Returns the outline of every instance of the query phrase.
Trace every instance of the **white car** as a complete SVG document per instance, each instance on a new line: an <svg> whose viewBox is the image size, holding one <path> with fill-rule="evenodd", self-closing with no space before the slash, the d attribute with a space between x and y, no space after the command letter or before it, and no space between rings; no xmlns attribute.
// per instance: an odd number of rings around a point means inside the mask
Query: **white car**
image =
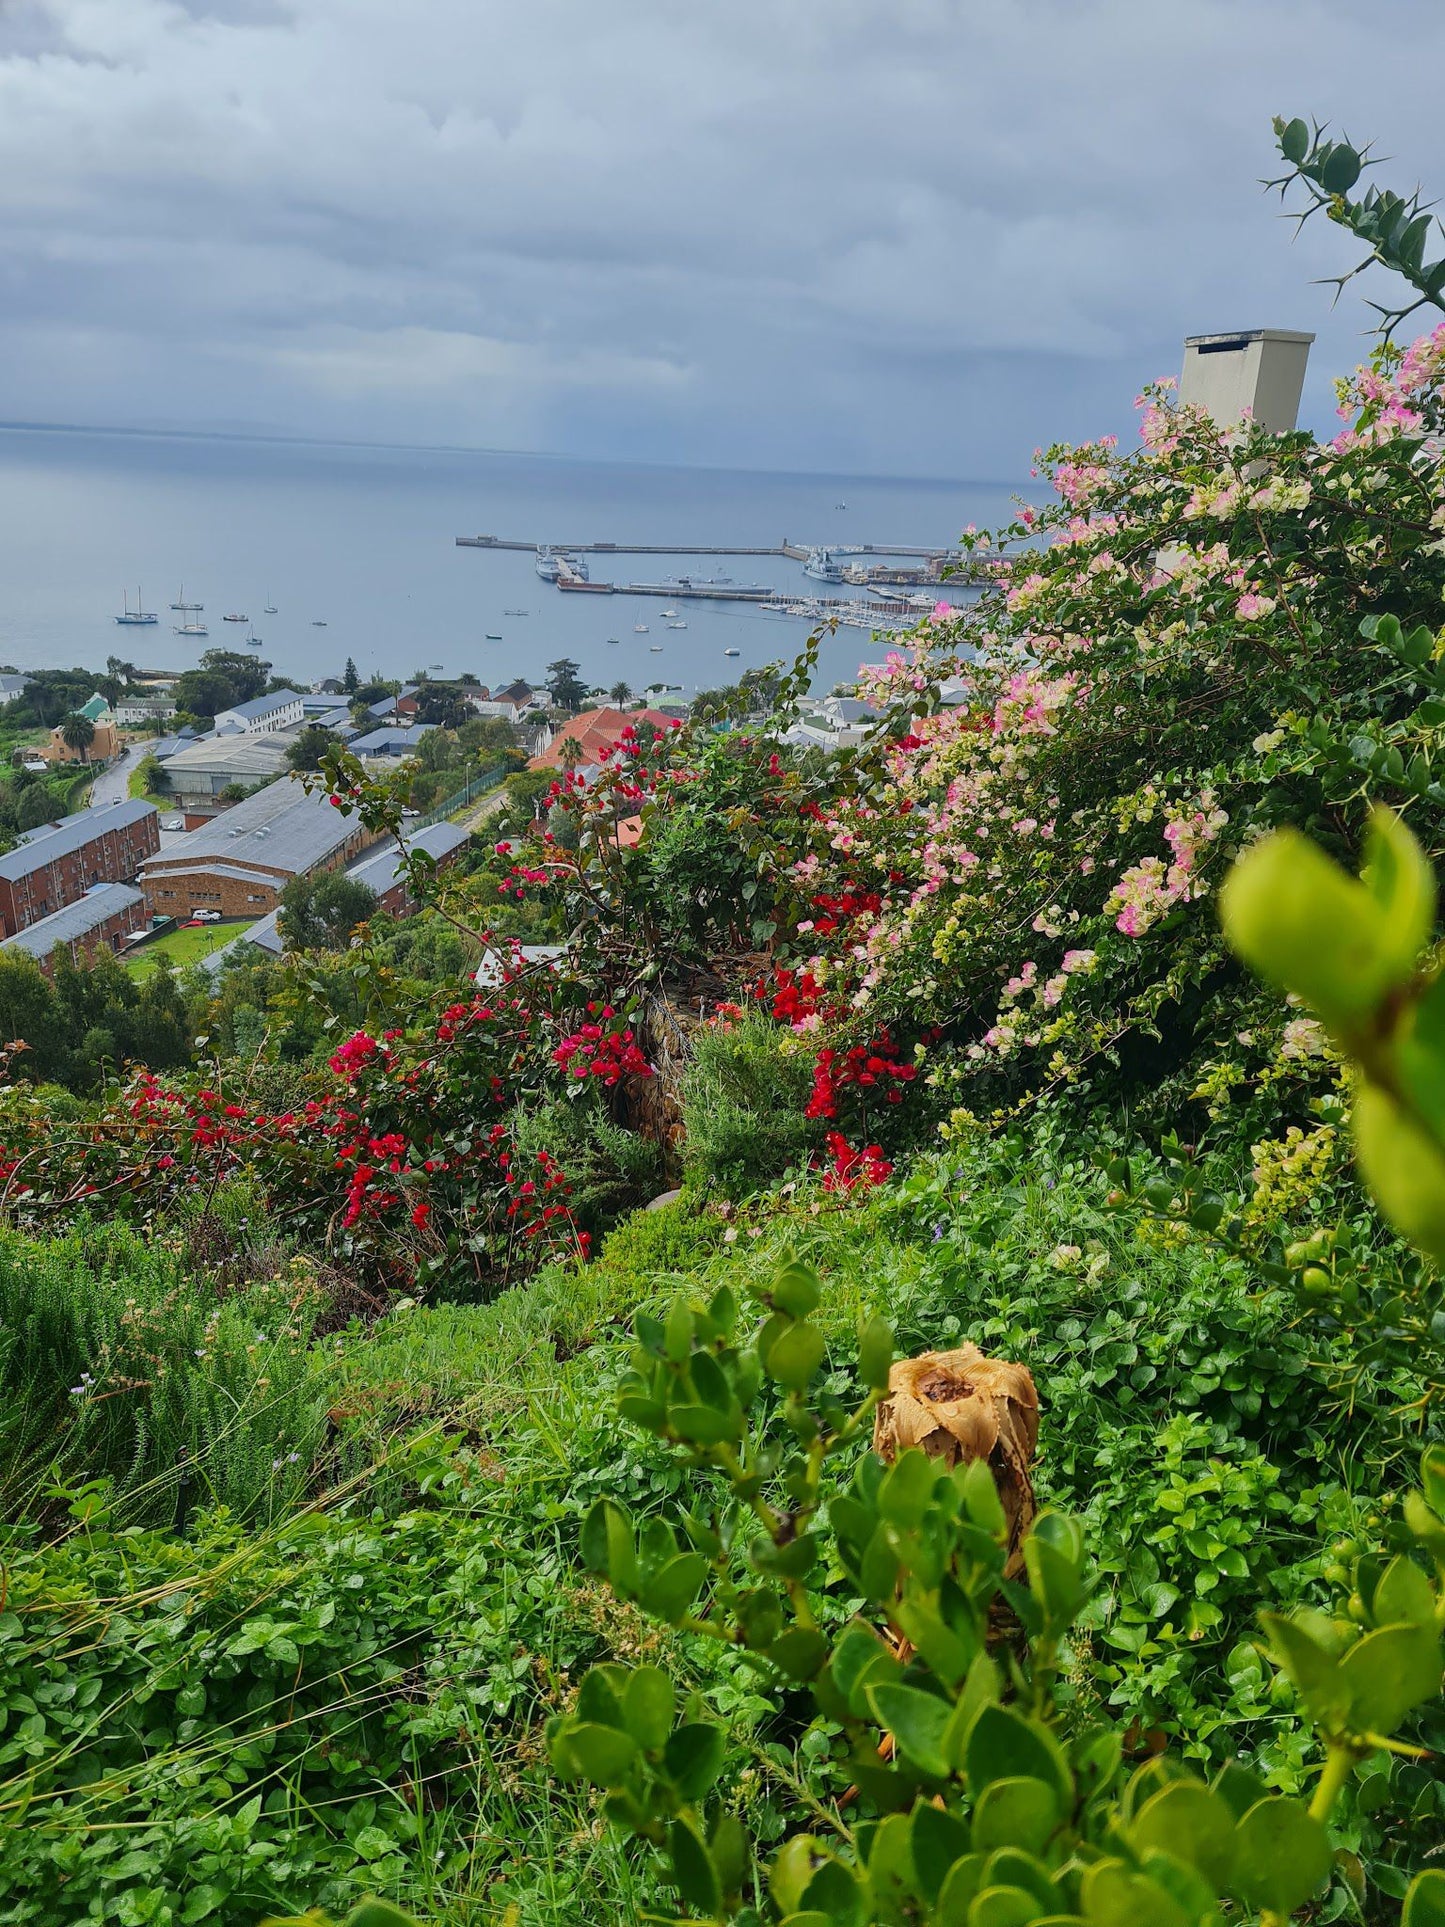
<svg viewBox="0 0 1445 1927"><path fill-rule="evenodd" d="M211 909L200 909L192 912L193 921L204 923L212 923L222 921L222 916L219 911Z"/></svg>

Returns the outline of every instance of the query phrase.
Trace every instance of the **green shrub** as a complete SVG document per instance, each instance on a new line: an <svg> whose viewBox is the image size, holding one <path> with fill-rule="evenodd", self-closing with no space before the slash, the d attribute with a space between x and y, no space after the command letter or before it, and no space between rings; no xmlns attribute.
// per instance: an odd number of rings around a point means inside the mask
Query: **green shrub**
<svg viewBox="0 0 1445 1927"><path fill-rule="evenodd" d="M519 1153L531 1159L544 1152L561 1166L570 1186L566 1203L577 1225L593 1236L656 1193L660 1185L661 1157L656 1144L613 1122L589 1094L574 1102L555 1102L518 1116L513 1137Z"/></svg>
<svg viewBox="0 0 1445 1927"><path fill-rule="evenodd" d="M692 1182L715 1185L732 1196L758 1190L805 1163L820 1133L803 1115L811 1084L812 1058L773 1022L751 1015L729 1028L700 1028L693 1040L693 1058L684 1077L685 1168Z"/></svg>
<svg viewBox="0 0 1445 1927"><path fill-rule="evenodd" d="M43 1240L0 1233L0 1500L12 1515L35 1505L38 1487L110 1480L127 1517L159 1522L182 1520L196 1509L223 1505L239 1517L264 1519L283 1514L302 1495L325 1409L312 1379L306 1346L318 1299L303 1260L285 1275L224 1294L210 1279L188 1275L180 1233L168 1246L119 1226L90 1224L66 1238Z"/></svg>

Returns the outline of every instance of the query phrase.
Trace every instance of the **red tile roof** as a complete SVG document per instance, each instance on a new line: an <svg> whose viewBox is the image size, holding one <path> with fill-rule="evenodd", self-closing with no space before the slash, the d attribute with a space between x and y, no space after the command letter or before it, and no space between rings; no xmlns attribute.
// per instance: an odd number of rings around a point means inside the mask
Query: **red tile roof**
<svg viewBox="0 0 1445 1927"><path fill-rule="evenodd" d="M529 767L540 770L565 768L563 752L567 742L576 742L580 753L567 759L578 765L594 765L600 761L603 750L615 744L626 729L646 720L664 732L674 727L674 719L657 710L646 708L623 711L611 706L580 713L559 727L553 742L545 752L531 759Z"/></svg>

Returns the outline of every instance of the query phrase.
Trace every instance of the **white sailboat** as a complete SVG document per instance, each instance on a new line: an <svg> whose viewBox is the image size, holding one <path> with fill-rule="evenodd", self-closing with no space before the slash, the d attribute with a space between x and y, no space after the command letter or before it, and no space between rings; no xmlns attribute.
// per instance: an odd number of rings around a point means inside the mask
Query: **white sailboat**
<svg viewBox="0 0 1445 1927"><path fill-rule="evenodd" d="M156 613L144 611L140 590L138 586L136 611L132 612L129 607L128 595L123 591L123 613L113 618L118 625L156 625L159 619Z"/></svg>

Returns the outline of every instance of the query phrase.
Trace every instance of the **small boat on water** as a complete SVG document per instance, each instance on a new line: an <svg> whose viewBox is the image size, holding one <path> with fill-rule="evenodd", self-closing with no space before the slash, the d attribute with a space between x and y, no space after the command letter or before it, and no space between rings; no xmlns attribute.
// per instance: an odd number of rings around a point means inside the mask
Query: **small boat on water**
<svg viewBox="0 0 1445 1927"><path fill-rule="evenodd" d="M179 590L177 600L173 601L170 607L173 611L186 613L191 612L199 612L203 609L204 605L198 602L188 602L184 597L184 585L182 584Z"/></svg>
<svg viewBox="0 0 1445 1927"><path fill-rule="evenodd" d="M123 591L123 613L113 619L119 625L154 625L159 622L157 613L144 611L139 587L137 597L137 607L135 611L130 610L127 596Z"/></svg>
<svg viewBox="0 0 1445 1927"><path fill-rule="evenodd" d="M505 608L503 614L509 617L526 617L530 612L525 608Z"/></svg>
<svg viewBox="0 0 1445 1927"><path fill-rule="evenodd" d="M249 622L249 617L243 613L232 613L224 615L223 619L226 623L235 624L244 624Z"/></svg>
<svg viewBox="0 0 1445 1927"><path fill-rule="evenodd" d="M504 639L500 633L486 632L485 639L492 642L499 642Z"/></svg>
<svg viewBox="0 0 1445 1927"><path fill-rule="evenodd" d="M686 630L689 624L684 620L677 620L670 622L667 625L670 630Z"/></svg>
<svg viewBox="0 0 1445 1927"><path fill-rule="evenodd" d="M275 605L266 604L262 613L269 615L274 615L278 612Z"/></svg>
<svg viewBox="0 0 1445 1927"><path fill-rule="evenodd" d="M633 634L645 634L649 633L649 625L642 623L634 624Z"/></svg>
<svg viewBox="0 0 1445 1927"><path fill-rule="evenodd" d="M650 645L651 653L662 653L663 645Z"/></svg>
<svg viewBox="0 0 1445 1927"><path fill-rule="evenodd" d="M318 627L324 627L328 626L326 621L321 619L313 619L311 626Z"/></svg>
<svg viewBox="0 0 1445 1927"><path fill-rule="evenodd" d="M256 635L248 633L244 640L248 647L257 648L262 647L262 639Z"/></svg>
<svg viewBox="0 0 1445 1927"><path fill-rule="evenodd" d="M737 648L727 648L724 652L724 656L734 658L740 656L740 650Z"/></svg>
<svg viewBox="0 0 1445 1927"><path fill-rule="evenodd" d="M191 621L176 626L174 632L180 636L198 638L207 636L209 632L207 627L203 622Z"/></svg>
<svg viewBox="0 0 1445 1927"><path fill-rule="evenodd" d="M620 642L620 639L615 637L610 637L606 639L608 646L619 646Z"/></svg>
<svg viewBox="0 0 1445 1927"><path fill-rule="evenodd" d="M675 617L678 613L675 608L667 608L662 611L663 619Z"/></svg>

